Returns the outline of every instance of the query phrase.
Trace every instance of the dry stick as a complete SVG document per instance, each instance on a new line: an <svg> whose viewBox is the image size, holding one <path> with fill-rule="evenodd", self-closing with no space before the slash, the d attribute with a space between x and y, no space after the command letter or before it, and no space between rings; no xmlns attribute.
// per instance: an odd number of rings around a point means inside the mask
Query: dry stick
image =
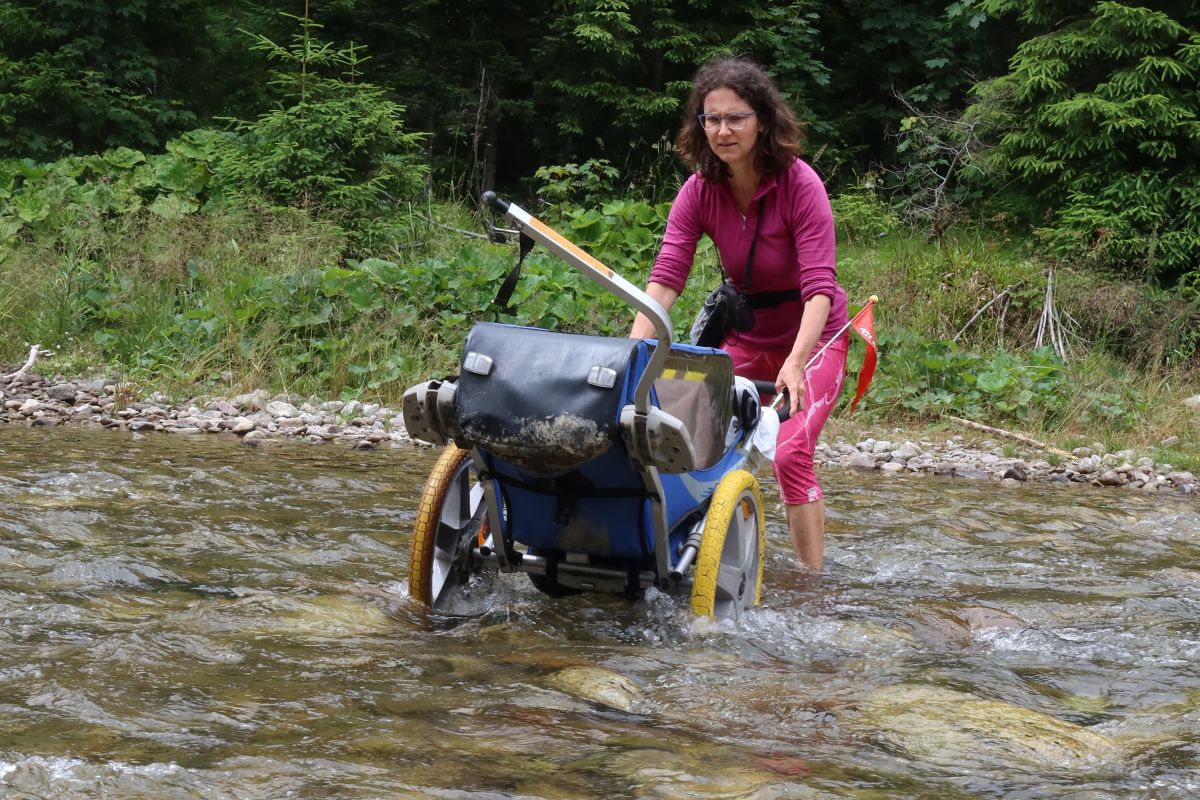
<svg viewBox="0 0 1200 800"><path fill-rule="evenodd" d="M1048 307L1050 323L1050 330L1056 353L1065 360L1068 355L1061 330L1061 324L1058 318L1053 291L1053 282L1048 283Z"/></svg>
<svg viewBox="0 0 1200 800"><path fill-rule="evenodd" d="M1078 328L1078 323L1070 313L1069 311L1056 309L1056 313L1061 315L1060 319L1065 319L1065 323L1069 323L1069 327L1064 323L1064 331L1076 341L1082 343L1082 338L1071 328Z"/></svg>
<svg viewBox="0 0 1200 800"><path fill-rule="evenodd" d="M1060 356L1065 360L1070 360L1074 358L1074 354L1067 336L1070 332L1064 322L1055 302L1051 307L1051 312L1058 349Z"/></svg>
<svg viewBox="0 0 1200 800"><path fill-rule="evenodd" d="M426 222L441 228L467 237L487 240L490 238L487 234L461 229L448 225L444 224L428 218L424 218Z"/></svg>
<svg viewBox="0 0 1200 800"><path fill-rule="evenodd" d="M1022 279L1004 289L981 307L953 338L953 341L957 341L962 335L975 321L979 319L982 315L991 305L1007 295L1014 289L1018 287L1024 280Z"/></svg>
<svg viewBox="0 0 1200 800"><path fill-rule="evenodd" d="M1052 270L1048 273L1047 280L1047 286L1043 313L1046 318L1046 325L1049 342L1054 352L1062 356L1062 352L1057 339L1057 333L1054 321L1054 303L1053 280L1054 274Z"/></svg>
<svg viewBox="0 0 1200 800"><path fill-rule="evenodd" d="M1025 435L989 426L969 420L946 414L941 414L942 418L949 420L965 427L1008 438L1027 444L1041 450L1067 457L1073 457L1073 454L1051 445L1034 439Z"/></svg>
<svg viewBox="0 0 1200 800"><path fill-rule="evenodd" d="M1053 314L1057 332L1057 336L1064 360L1073 360L1074 356L1069 340L1067 338L1067 329L1063 322L1057 307L1054 307Z"/></svg>
<svg viewBox="0 0 1200 800"><path fill-rule="evenodd" d="M1040 329L1045 334L1039 333L1038 341L1039 347L1044 337L1049 338L1050 346L1061 359L1066 361L1069 356L1074 356L1067 340L1066 331L1062 323L1054 297L1054 269L1046 270L1046 295L1042 307L1042 317Z"/></svg>
<svg viewBox="0 0 1200 800"><path fill-rule="evenodd" d="M1035 347L1040 347L1043 345L1046 326L1046 304L1044 299L1042 314L1039 317L1035 342ZM1049 289L1050 274L1047 270L1047 289Z"/></svg>
<svg viewBox="0 0 1200 800"><path fill-rule="evenodd" d="M1053 269L1048 269L1046 275L1047 282L1043 308L1039 320L1035 345L1039 347L1048 342L1053 351L1061 358L1065 360L1067 356L1066 349L1063 345L1061 332L1058 328L1061 324L1058 320L1054 299L1053 279L1054 275Z"/></svg>
<svg viewBox="0 0 1200 800"><path fill-rule="evenodd" d="M1049 343L1054 352L1062 358L1064 355L1058 339L1054 313L1053 280L1053 271L1048 274L1046 295L1043 313L1046 319L1046 329Z"/></svg>
<svg viewBox="0 0 1200 800"><path fill-rule="evenodd" d="M41 349L39 345L33 345L30 350L29 355L25 363L16 371L7 375L0 376L0 379L10 383L14 382L22 378L30 368L34 365Z"/></svg>
<svg viewBox="0 0 1200 800"><path fill-rule="evenodd" d="M462 229L438 222L428 217L420 217L428 223L441 228L467 237L486 240L493 241L491 235ZM491 229L503 234L516 234L520 231L494 227Z"/></svg>
<svg viewBox="0 0 1200 800"><path fill-rule="evenodd" d="M997 347L1002 350L1004 346L1004 334L1007 312L1010 304L1006 302L1001 305L997 331L998 339Z"/></svg>
<svg viewBox="0 0 1200 800"><path fill-rule="evenodd" d="M1056 308L1056 316L1059 320L1060 329L1063 340L1073 359L1075 354L1071 348L1069 337L1074 338L1077 343L1081 341L1080 337L1071 328L1077 324L1068 312L1064 310L1060 310Z"/></svg>

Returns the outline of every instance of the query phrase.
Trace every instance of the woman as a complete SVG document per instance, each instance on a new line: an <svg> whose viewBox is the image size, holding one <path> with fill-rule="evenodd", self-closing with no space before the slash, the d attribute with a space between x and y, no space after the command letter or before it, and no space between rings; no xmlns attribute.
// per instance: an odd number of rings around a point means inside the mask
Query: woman
<svg viewBox="0 0 1200 800"><path fill-rule="evenodd" d="M820 571L824 549L824 500L812 463L818 437L839 394L844 374L848 337L839 337L809 365L809 361L848 321L846 296L835 275L835 238L832 213L824 186L814 170L798 158L802 152L799 124L771 81L757 66L743 59L719 58L701 67L694 79L684 122L676 141L678 153L697 170L681 187L670 213L662 245L645 291L668 311L686 285L700 236L707 234L717 247L723 267L738 290L747 292L755 311L755 326L747 332L730 331L721 347L732 355L735 373L754 379L774 381L777 390L788 390L791 416L781 426L774 468L784 503L792 545L804 566ZM654 337L653 323L639 313L630 334L635 338ZM743 285L749 253L753 252L750 287Z"/></svg>

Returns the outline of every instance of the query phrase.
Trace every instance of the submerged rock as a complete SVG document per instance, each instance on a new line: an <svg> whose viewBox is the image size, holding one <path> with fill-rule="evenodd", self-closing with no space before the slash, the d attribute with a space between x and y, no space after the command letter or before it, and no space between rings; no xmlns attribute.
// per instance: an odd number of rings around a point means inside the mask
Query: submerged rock
<svg viewBox="0 0 1200 800"><path fill-rule="evenodd" d="M1007 763L1016 762L1033 766L1083 769L1118 757L1118 749L1111 740L1086 728L1043 713L1000 701L983 699L969 694L935 686L903 685L877 691L858 707L863 719L882 740L912 756L933 762L955 765L983 758Z"/></svg>
<svg viewBox="0 0 1200 800"><path fill-rule="evenodd" d="M584 701L626 712L633 712L637 703L641 700L643 695L640 687L628 677L607 669L591 666L571 666L557 671L551 675L547 683L552 687Z"/></svg>
<svg viewBox="0 0 1200 800"><path fill-rule="evenodd" d="M354 598L328 595L302 596L264 591L257 591L231 601L208 601L216 607L203 609L205 616L196 622L203 630L227 630L236 634L249 636L276 635L305 639L338 639L351 636L372 635L392 630L394 623L382 609ZM212 616L216 610L221 614L217 619Z"/></svg>
<svg viewBox="0 0 1200 800"><path fill-rule="evenodd" d="M638 749L619 753L603 766L605 771L621 779L638 790L637 796L685 800L700 798L745 798L778 796L769 792L773 785L780 785L780 774L751 766L714 766L713 760L727 758L728 754L720 751L713 753L695 752L681 753L655 749Z"/></svg>

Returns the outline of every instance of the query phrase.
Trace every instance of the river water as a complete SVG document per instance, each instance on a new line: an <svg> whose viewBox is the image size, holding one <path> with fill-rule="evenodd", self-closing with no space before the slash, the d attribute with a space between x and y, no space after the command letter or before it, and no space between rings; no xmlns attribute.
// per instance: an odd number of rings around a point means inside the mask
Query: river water
<svg viewBox="0 0 1200 800"><path fill-rule="evenodd" d="M1188 798L1200 796L1200 513L1195 501L1125 491L867 475L838 470L823 473L831 513L826 575L806 582L793 568L771 478L763 479L769 518L763 605L736 627L692 621L684 601L653 592L637 603L606 596L544 598L521 576L504 576L492 590L489 610L466 620L433 616L406 597L409 533L422 481L436 457L430 450L271 444L254 449L212 437L133 436L101 430L0 428L0 798ZM563 679L633 682L629 704L595 702L595 690Z"/></svg>

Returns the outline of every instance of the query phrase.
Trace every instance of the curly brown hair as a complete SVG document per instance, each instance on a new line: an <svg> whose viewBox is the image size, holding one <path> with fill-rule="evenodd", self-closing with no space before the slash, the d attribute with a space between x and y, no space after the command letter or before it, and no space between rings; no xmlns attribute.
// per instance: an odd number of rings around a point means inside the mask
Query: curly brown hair
<svg viewBox="0 0 1200 800"><path fill-rule="evenodd" d="M804 152L802 127L772 81L758 65L744 58L720 57L703 64L695 74L682 125L675 142L678 154L702 175L705 180L716 181L730 177L729 169L712 150L698 116L702 112L705 98L712 91L722 88L732 89L756 111L761 130L756 153L756 168L761 176L777 174L786 170Z"/></svg>

